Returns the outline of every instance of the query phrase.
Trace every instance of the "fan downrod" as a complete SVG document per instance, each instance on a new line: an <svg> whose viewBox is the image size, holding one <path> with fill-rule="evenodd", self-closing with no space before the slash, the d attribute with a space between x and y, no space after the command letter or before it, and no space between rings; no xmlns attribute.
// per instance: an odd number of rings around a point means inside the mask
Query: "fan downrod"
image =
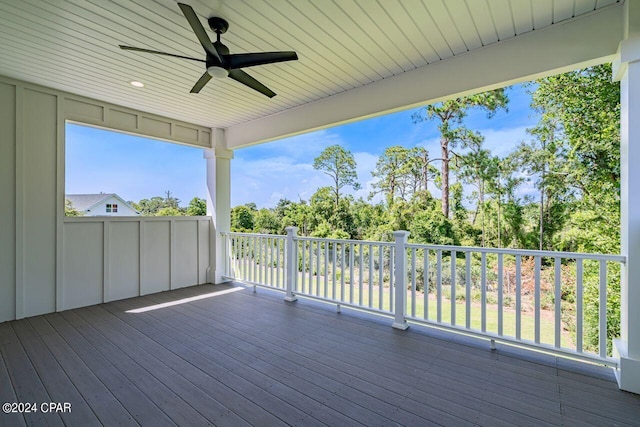
<svg viewBox="0 0 640 427"><path fill-rule="evenodd" d="M218 17L210 17L212 18L208 18L208 23L212 31L213 31L218 34L223 34L228 30L229 24L225 19Z"/></svg>

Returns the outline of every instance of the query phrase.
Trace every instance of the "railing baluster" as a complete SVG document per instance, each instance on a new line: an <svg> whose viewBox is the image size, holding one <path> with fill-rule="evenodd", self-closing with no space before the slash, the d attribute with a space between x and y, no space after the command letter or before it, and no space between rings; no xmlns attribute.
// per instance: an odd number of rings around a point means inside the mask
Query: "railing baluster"
<svg viewBox="0 0 640 427"><path fill-rule="evenodd" d="M363 264L363 251L364 245L360 244L359 247L359 305L363 305L363 281L364 277Z"/></svg>
<svg viewBox="0 0 640 427"><path fill-rule="evenodd" d="M238 276L239 263L237 262L239 261L238 256L238 239L234 239L233 242L233 249L234 253L233 264L234 278Z"/></svg>
<svg viewBox="0 0 640 427"><path fill-rule="evenodd" d="M245 254L246 250L245 246L246 246L245 238L241 236L240 241L240 257L241 255L240 262L240 267L241 271L240 276L241 279L246 280L246 262L245 260L246 256Z"/></svg>
<svg viewBox="0 0 640 427"><path fill-rule="evenodd" d="M381 311L384 307L383 300L383 294L384 288L383 284L384 278L383 273L384 275L383 262L383 246L378 246L379 255L378 258L378 269L379 273L378 275L379 297L379 308Z"/></svg>
<svg viewBox="0 0 640 427"><path fill-rule="evenodd" d="M481 258L481 331L486 332L486 323L487 318L486 307L487 289L486 270L487 265L486 258L486 253L482 251Z"/></svg>
<svg viewBox="0 0 640 427"><path fill-rule="evenodd" d="M244 272L244 276L245 280L251 281L250 268L251 246L251 242L247 236L244 240L244 267L245 271Z"/></svg>
<svg viewBox="0 0 640 427"><path fill-rule="evenodd" d="M349 273L350 271L349 280L350 289L349 298L349 302L353 304L354 282L354 270L353 266L354 264L354 244L350 244L349 257Z"/></svg>
<svg viewBox="0 0 640 427"><path fill-rule="evenodd" d="M294 261L295 265L294 272L294 290L297 294L298 290L298 285L299 281L298 272L298 253L299 249L298 240L294 240Z"/></svg>
<svg viewBox="0 0 640 427"><path fill-rule="evenodd" d="M343 301L345 300L345 245L343 242L341 245L341 262L340 267L341 277L340 300Z"/></svg>
<svg viewBox="0 0 640 427"><path fill-rule="evenodd" d="M368 248L369 265L368 270L368 307L371 308L373 307L373 283L374 279L373 268L373 256L372 245L369 243Z"/></svg>
<svg viewBox="0 0 640 427"><path fill-rule="evenodd" d="M251 253L251 264L253 267L255 276L253 282L254 282L253 291L255 293L257 289L255 284L257 281L257 277L259 266L257 263L256 258L256 254L257 238L254 237L252 240L253 240L253 249Z"/></svg>
<svg viewBox="0 0 640 427"><path fill-rule="evenodd" d="M328 285L329 275L328 268L329 244L326 240L323 245L324 257L324 294L323 293L324 298L329 298L328 293Z"/></svg>
<svg viewBox="0 0 640 427"><path fill-rule="evenodd" d="M465 255L465 261L466 267L465 274L466 278L465 285L465 325L468 330L471 326L471 289L472 285L471 268L471 261L472 253L466 250Z"/></svg>
<svg viewBox="0 0 640 427"><path fill-rule="evenodd" d="M450 289L451 315L450 319L451 325L456 325L456 251L452 250L450 254Z"/></svg>
<svg viewBox="0 0 640 427"><path fill-rule="evenodd" d="M335 301L336 297L336 261L337 243L332 243L333 248L332 251L332 297Z"/></svg>
<svg viewBox="0 0 640 427"><path fill-rule="evenodd" d="M263 255L264 255L263 250L263 240L260 236L257 240L258 250L258 254L257 252L258 258L257 264L258 274L258 282L262 284L264 283L263 280L263 272L264 268Z"/></svg>
<svg viewBox="0 0 640 427"><path fill-rule="evenodd" d="M437 322L441 324L442 318L442 250L437 250L437 271L436 269L437 277Z"/></svg>
<svg viewBox="0 0 640 427"><path fill-rule="evenodd" d="M284 251L284 241L280 239L276 240L277 245L276 258L276 278L277 286L282 288L283 284L281 280L281 268L280 253Z"/></svg>
<svg viewBox="0 0 640 427"><path fill-rule="evenodd" d="M424 307L423 311L424 311L423 315L424 319L428 319L429 307L429 251L426 247L423 250L423 275Z"/></svg>
<svg viewBox="0 0 640 427"><path fill-rule="evenodd" d="M313 240L310 240L309 243L309 295L313 295Z"/></svg>
<svg viewBox="0 0 640 427"><path fill-rule="evenodd" d="M583 352L583 259L577 259L576 262L576 349L579 354Z"/></svg>
<svg viewBox="0 0 640 427"><path fill-rule="evenodd" d="M606 289L607 285L607 264L605 260L600 260L599 265L599 332L599 351L600 357L604 358L607 354L607 295Z"/></svg>
<svg viewBox="0 0 640 427"><path fill-rule="evenodd" d="M414 317L416 316L416 258L416 248L412 248L411 251L411 316Z"/></svg>
<svg viewBox="0 0 640 427"><path fill-rule="evenodd" d="M394 288L393 288L395 281L395 247L390 247L389 250L389 311L393 311L395 295ZM406 311L407 307L406 300L406 295L407 291L406 286L406 277L404 281L405 291L405 305L404 310ZM407 267L407 261L405 256L404 261L404 266L405 272Z"/></svg>
<svg viewBox="0 0 640 427"><path fill-rule="evenodd" d="M316 247L317 251L316 256L316 296L320 296L320 285L321 277L320 279L321 271L321 241L317 239L316 243Z"/></svg>
<svg viewBox="0 0 640 427"><path fill-rule="evenodd" d="M535 339L535 343L540 344L540 334L541 302L541 257L537 256L535 258L535 271L534 275L535 281L535 322L534 329Z"/></svg>
<svg viewBox="0 0 640 427"><path fill-rule="evenodd" d="M269 247L270 247L270 259L269 263L270 275L270 284L273 285L274 283L275 268L274 267L274 244L278 243L277 242L277 239L271 239ZM277 282L276 285L277 287Z"/></svg>
<svg viewBox="0 0 640 427"><path fill-rule="evenodd" d="M306 290L306 252L307 241L302 240L304 241L301 241L302 245L301 262L302 266L301 277L301 293L307 293Z"/></svg>
<svg viewBox="0 0 640 427"><path fill-rule="evenodd" d="M561 347L561 259L558 257L554 257L554 287L555 311L554 315L555 315L554 345L557 349Z"/></svg>
<svg viewBox="0 0 640 427"><path fill-rule="evenodd" d="M504 304L503 297L503 254L499 252L498 257L498 267L497 265L498 271L498 335L503 336L503 302Z"/></svg>
<svg viewBox="0 0 640 427"><path fill-rule="evenodd" d="M247 238L242 236L240 244L241 256L240 262L241 266L241 278L244 280L248 280L248 275L247 252Z"/></svg>
<svg viewBox="0 0 640 427"><path fill-rule="evenodd" d="M521 277L521 255L516 255L516 291L516 339L519 340L521 339L521 287L522 282Z"/></svg>
<svg viewBox="0 0 640 427"><path fill-rule="evenodd" d="M239 277L241 279L245 279L244 260L244 238L240 236L236 242L237 245L238 255L237 265Z"/></svg>
<svg viewBox="0 0 640 427"><path fill-rule="evenodd" d="M263 283L267 284L268 280L268 251L266 250L268 239L269 238L263 238L260 247L262 255L261 256L261 261L263 264L263 269L262 267L263 273Z"/></svg>

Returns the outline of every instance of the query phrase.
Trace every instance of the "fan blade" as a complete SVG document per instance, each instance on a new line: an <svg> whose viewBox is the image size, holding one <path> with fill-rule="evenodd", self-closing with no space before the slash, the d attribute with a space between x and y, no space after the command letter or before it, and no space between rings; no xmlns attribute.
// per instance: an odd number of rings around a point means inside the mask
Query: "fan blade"
<svg viewBox="0 0 640 427"><path fill-rule="evenodd" d="M254 78L249 75L245 72L241 70L231 70L229 73L229 77L241 83L246 85L270 98L274 97L276 94Z"/></svg>
<svg viewBox="0 0 640 427"><path fill-rule="evenodd" d="M159 51L152 50L140 48L122 45L119 45L120 48L124 50L128 50L149 53L156 54L185 59L202 62L206 62L205 60L201 59L184 56L175 54L167 53Z"/></svg>
<svg viewBox="0 0 640 427"><path fill-rule="evenodd" d="M206 52L211 55L219 61L217 62L221 62L221 59L218 53L214 47L199 19L191 6L182 3L178 3L178 5L192 28L192 29Z"/></svg>
<svg viewBox="0 0 640 427"><path fill-rule="evenodd" d="M210 81L212 77L211 76L208 72L205 72L195 84L191 90L190 93L199 93L202 88Z"/></svg>
<svg viewBox="0 0 640 427"><path fill-rule="evenodd" d="M274 52L252 53L235 54L227 55L223 55L225 65L226 65L231 69L236 69L279 62L289 61L298 59L296 52L290 51L285 51L283 52Z"/></svg>

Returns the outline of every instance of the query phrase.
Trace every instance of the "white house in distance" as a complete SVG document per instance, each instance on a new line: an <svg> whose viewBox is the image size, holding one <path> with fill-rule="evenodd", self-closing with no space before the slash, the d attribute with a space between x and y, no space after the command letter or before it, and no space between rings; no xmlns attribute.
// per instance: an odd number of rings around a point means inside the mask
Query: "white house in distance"
<svg viewBox="0 0 640 427"><path fill-rule="evenodd" d="M141 214L115 193L101 193L97 194L66 194L65 198L71 202L73 208L80 212L85 216L138 216Z"/></svg>

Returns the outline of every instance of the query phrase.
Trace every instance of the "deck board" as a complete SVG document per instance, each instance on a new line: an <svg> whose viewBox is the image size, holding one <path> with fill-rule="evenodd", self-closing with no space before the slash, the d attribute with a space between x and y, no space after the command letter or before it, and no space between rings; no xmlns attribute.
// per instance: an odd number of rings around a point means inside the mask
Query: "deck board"
<svg viewBox="0 0 640 427"><path fill-rule="evenodd" d="M91 426L101 426L100 422L87 403L70 380L66 373L42 341L27 318L13 323L13 327L24 348L49 395L52 402L61 403L73 401L72 411L67 415L67 421L74 425Z"/></svg>
<svg viewBox="0 0 640 427"><path fill-rule="evenodd" d="M4 344L0 346L0 352L5 362L15 393L15 398L17 402L30 405L30 409L24 413L24 419L27 425L41 425L64 426L62 420L58 413L50 414L46 414L39 410L40 404L52 401L21 342L15 342L12 344ZM0 400L3 404L11 401L4 398Z"/></svg>
<svg viewBox="0 0 640 427"><path fill-rule="evenodd" d="M253 294L248 288L221 295L211 294L230 287L204 285L0 324L0 401L71 401L75 410L70 414L0 415L0 425L64 424L69 425L274 425L398 425L417 426L440 425L637 425L640 418L640 396L618 391L611 370L501 345L493 352L484 341L417 326L403 332L390 328L391 319L344 309L340 315L332 306L308 300L285 304L282 294L262 289ZM135 314L129 310L171 302L178 304ZM186 303L183 298L204 297Z"/></svg>
<svg viewBox="0 0 640 427"><path fill-rule="evenodd" d="M132 380L123 375L112 363L91 345L79 332L80 326L75 326L67 322L60 313L46 315L45 317L58 333L73 349L82 360L119 401L139 424L144 425L169 426L175 425L160 409L158 405L147 397Z"/></svg>

